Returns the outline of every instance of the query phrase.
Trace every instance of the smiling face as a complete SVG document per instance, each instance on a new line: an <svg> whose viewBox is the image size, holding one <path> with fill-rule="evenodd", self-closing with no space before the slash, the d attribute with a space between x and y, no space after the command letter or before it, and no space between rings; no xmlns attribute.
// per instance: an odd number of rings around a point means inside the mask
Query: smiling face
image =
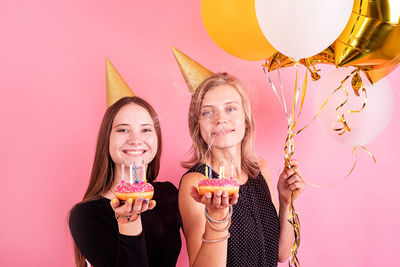
<svg viewBox="0 0 400 267"><path fill-rule="evenodd" d="M245 134L246 125L244 112L241 98L236 89L229 85L225 84L210 89L204 96L201 107L200 114L200 132L203 139L208 145L212 144L213 147L222 149L240 145Z"/></svg>
<svg viewBox="0 0 400 267"><path fill-rule="evenodd" d="M119 110L114 119L110 136L109 151L111 157L115 165L121 166L123 164L136 163L136 165L141 166L143 160L145 165L152 161L157 152L157 135L154 127L154 123L149 113L146 109L139 105L131 103L124 106Z"/></svg>

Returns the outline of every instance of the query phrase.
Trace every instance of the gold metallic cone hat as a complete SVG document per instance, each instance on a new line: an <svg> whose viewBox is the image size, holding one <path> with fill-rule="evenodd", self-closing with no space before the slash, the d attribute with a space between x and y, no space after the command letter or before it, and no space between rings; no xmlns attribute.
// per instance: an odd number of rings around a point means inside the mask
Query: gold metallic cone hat
<svg viewBox="0 0 400 267"><path fill-rule="evenodd" d="M171 47L178 64L186 83L191 94L193 94L201 83L210 76L215 74L209 70L186 55L177 49L173 47Z"/></svg>
<svg viewBox="0 0 400 267"><path fill-rule="evenodd" d="M120 99L127 96L134 96L133 92L129 87L115 68L107 57L106 58L106 95L107 107L109 107Z"/></svg>

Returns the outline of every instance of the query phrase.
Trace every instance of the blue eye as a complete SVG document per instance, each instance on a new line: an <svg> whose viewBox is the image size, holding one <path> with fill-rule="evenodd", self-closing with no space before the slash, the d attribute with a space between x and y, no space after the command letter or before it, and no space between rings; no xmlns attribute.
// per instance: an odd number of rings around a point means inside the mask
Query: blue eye
<svg viewBox="0 0 400 267"><path fill-rule="evenodd" d="M201 113L201 116L206 117L211 117L213 115L213 111L205 111Z"/></svg>

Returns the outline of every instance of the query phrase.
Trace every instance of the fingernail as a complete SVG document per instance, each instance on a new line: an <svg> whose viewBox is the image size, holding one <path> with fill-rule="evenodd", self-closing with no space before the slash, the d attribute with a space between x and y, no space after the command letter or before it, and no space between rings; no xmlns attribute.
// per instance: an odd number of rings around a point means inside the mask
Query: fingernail
<svg viewBox="0 0 400 267"><path fill-rule="evenodd" d="M133 202L133 199L131 198L130 198L126 201L130 204L134 203Z"/></svg>
<svg viewBox="0 0 400 267"><path fill-rule="evenodd" d="M147 200L146 198L144 201L144 204L148 204L149 202L148 198Z"/></svg>
<svg viewBox="0 0 400 267"><path fill-rule="evenodd" d="M143 199L144 198L140 197L139 196L138 201L143 201Z"/></svg>
<svg viewBox="0 0 400 267"><path fill-rule="evenodd" d="M228 196L227 192L224 192L223 195L223 197L227 197Z"/></svg>
<svg viewBox="0 0 400 267"><path fill-rule="evenodd" d="M215 194L218 196L221 196L222 194L223 193L219 191Z"/></svg>

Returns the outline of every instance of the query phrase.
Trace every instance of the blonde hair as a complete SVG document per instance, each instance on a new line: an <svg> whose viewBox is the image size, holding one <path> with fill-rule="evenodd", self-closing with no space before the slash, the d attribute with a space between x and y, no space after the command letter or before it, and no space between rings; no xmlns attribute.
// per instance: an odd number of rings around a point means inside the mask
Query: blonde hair
<svg viewBox="0 0 400 267"><path fill-rule="evenodd" d="M184 168L190 168L199 162L205 162L208 146L202 137L200 131L200 126L199 122L200 118L202 102L205 95L209 90L222 85L229 85L237 91L241 98L245 119L245 134L241 143L241 169L247 173L251 177L255 177L260 171L257 162L254 148L255 130L255 124L251 112L250 100L249 99L246 91L240 81L235 77L225 73L214 74L201 83L192 96L189 109L188 120L189 130L193 143L189 153L192 157L188 160L181 163Z"/></svg>

